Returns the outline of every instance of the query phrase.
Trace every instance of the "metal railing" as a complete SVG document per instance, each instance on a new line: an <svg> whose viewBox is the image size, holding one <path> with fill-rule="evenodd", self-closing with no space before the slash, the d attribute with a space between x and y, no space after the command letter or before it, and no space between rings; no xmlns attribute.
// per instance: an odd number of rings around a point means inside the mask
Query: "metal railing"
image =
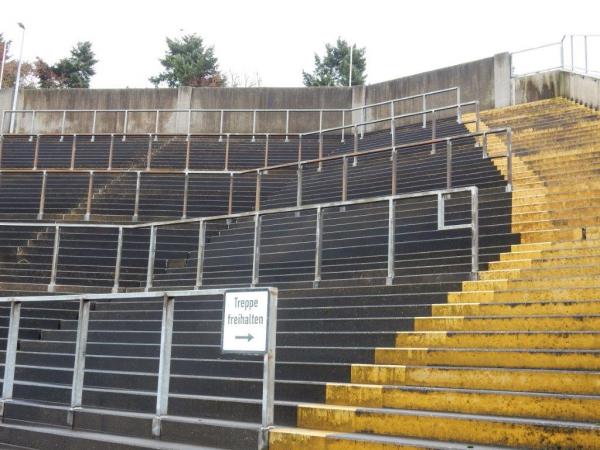
<svg viewBox="0 0 600 450"><path fill-rule="evenodd" d="M346 125L346 120L348 116L353 123L359 121L354 118L356 111L360 114L361 120L365 121L368 110L388 105L393 109L397 103L411 101L420 99L423 110L427 109L428 98L443 94L455 93L455 97L452 101L458 104L461 100L460 87L452 87L444 89L431 91L351 108L265 109L150 109L78 109L74 110L54 109L42 109L34 110L30 109L12 110L3 111L0 127L0 135L5 132L5 123L15 124L10 119L17 115L29 116L30 129L30 135L38 134L36 128L36 118L41 115L60 114L60 135L71 134L66 132L67 124L67 116L73 114L84 114L91 115L91 127L89 133L92 137L96 134L98 115L113 115L115 120L122 114L121 129L113 133L126 135L129 131L132 114L150 114L154 116L152 128L147 130L146 133L159 134L162 116L175 114L177 119L184 114L186 131L182 134L194 134L193 127L193 116L201 114L212 116L218 118L219 130L218 135L235 134L231 132L226 132L224 128L227 116L240 115L251 115L251 133L244 133L254 136L258 135L257 129L258 115L275 114L285 117L284 131L280 133L286 136L293 135L290 131L290 119L293 114L316 114L318 118L318 130L323 130L324 114L335 114L340 116L341 126ZM8 133L13 134L15 129L9 129Z"/></svg>
<svg viewBox="0 0 600 450"><path fill-rule="evenodd" d="M254 229L251 278L250 286L256 286L260 281L261 225L263 217L286 213L297 213L311 210L316 212L314 271L313 286L318 286L321 279L323 220L323 212L328 209L385 202L389 204L387 271L387 283L391 284L394 278L395 252L395 205L399 200L427 197L437 197L437 231L464 228L470 229L472 234L471 263L473 279L477 277L479 248L478 237L479 233L478 216L478 187L461 187L402 194L367 198L272 209L208 217L127 225L96 224L21 222L0 222L0 227L21 227L54 230L49 283L47 287L48 292L55 292L61 245L61 230L71 228L102 229L110 228L118 230L118 235L114 271L114 281L112 292L119 292L124 240L124 229L149 229L148 250L148 259L146 269L146 281L143 289L148 292L153 289L155 263L157 248L157 230L162 227L187 224L198 224L197 260L195 288L199 289L203 286L204 266L204 259L206 247L206 227L209 222L224 221L232 221L245 218L252 218L254 222ZM461 192L469 192L471 196L471 222L459 225L446 225L444 204L447 196Z"/></svg>
<svg viewBox="0 0 600 450"><path fill-rule="evenodd" d="M564 70L596 77L600 77L600 60L597 55L600 54L600 34L571 34L564 35L560 41L555 42L517 51L511 53L511 77L521 77L556 70ZM522 65L527 68L522 69L518 67Z"/></svg>
<svg viewBox="0 0 600 450"><path fill-rule="evenodd" d="M122 293L120 294L94 294L78 295L5 297L0 298L0 304L10 304L10 313L5 357L2 396L0 400L0 418L4 416L5 406L13 400L19 331L22 305L43 302L62 302L75 301L79 302L71 392L71 396L67 421L70 426L74 427L74 415L85 408L82 403L91 303L121 299L141 298L140 293ZM143 294L143 298L163 298L163 304L161 320L160 349L157 390L156 391L156 408L152 423L152 435L160 438L162 418L168 415L168 406L171 370L171 353L173 337L175 302L177 298L196 296L224 295L227 289L200 289L202 290L153 292ZM273 425L274 397L275 380L274 373L276 350L276 340L277 288L268 287L260 290L269 289L271 303L269 320L267 320L268 329L267 350L263 358L263 379L261 424L259 432L259 450L265 450L268 445L268 430Z"/></svg>

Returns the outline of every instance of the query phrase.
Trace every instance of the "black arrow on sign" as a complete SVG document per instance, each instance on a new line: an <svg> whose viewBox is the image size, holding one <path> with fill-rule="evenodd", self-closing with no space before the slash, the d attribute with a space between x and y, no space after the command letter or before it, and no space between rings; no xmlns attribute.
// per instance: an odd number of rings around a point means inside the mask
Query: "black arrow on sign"
<svg viewBox="0 0 600 450"><path fill-rule="evenodd" d="M235 339L240 339L240 340L244 339L248 341L249 342L254 338L249 332L248 335L244 336L235 336Z"/></svg>

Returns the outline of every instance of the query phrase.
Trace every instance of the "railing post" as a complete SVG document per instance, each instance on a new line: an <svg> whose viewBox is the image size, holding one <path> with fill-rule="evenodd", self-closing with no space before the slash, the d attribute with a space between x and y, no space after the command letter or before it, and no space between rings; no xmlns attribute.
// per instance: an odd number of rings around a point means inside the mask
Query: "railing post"
<svg viewBox="0 0 600 450"><path fill-rule="evenodd" d="M66 110L63 110L62 114L61 125L61 131L60 142L63 142L64 138L65 129L66 115Z"/></svg>
<svg viewBox="0 0 600 450"><path fill-rule="evenodd" d="M203 283L203 277L204 259L206 243L206 221L200 219L199 223L198 246L197 257L196 278L195 289L199 289Z"/></svg>
<svg viewBox="0 0 600 450"><path fill-rule="evenodd" d="M297 170L297 199L296 206L298 207L302 206L303 186L302 188L303 176L303 164L299 162Z"/></svg>
<svg viewBox="0 0 600 450"><path fill-rule="evenodd" d="M301 134L299 134L298 139L298 157L297 159L299 163L302 159L302 143L303 135Z"/></svg>
<svg viewBox="0 0 600 450"><path fill-rule="evenodd" d="M38 220L42 220L44 215L45 201L46 194L47 178L47 172L45 169L42 174L42 182L41 186L40 195L39 209L37 217Z"/></svg>
<svg viewBox="0 0 600 450"><path fill-rule="evenodd" d="M112 170L112 166L114 149L114 134L111 133L110 138L109 148L108 165L107 170Z"/></svg>
<svg viewBox="0 0 600 450"><path fill-rule="evenodd" d="M462 123L462 119L461 114L462 116L461 106L461 102L460 87L457 87L457 123Z"/></svg>
<svg viewBox="0 0 600 450"><path fill-rule="evenodd" d="M33 110L31 119L30 134L32 136L34 135L35 131L35 120L36 112L37 111Z"/></svg>
<svg viewBox="0 0 600 450"><path fill-rule="evenodd" d="M120 275L122 258L123 238L124 229L121 225L118 229L118 233L117 250L115 262L114 282L112 290L113 293L117 293L119 290Z"/></svg>
<svg viewBox="0 0 600 450"><path fill-rule="evenodd" d="M183 219L187 218L188 204L189 179L189 173L186 171L184 175L184 187L183 191L182 210L182 214L181 218Z"/></svg>
<svg viewBox="0 0 600 450"><path fill-rule="evenodd" d="M85 221L89 221L91 216L91 212L93 195L93 188L94 172L92 169L89 173L89 177L88 188L87 197L86 212L84 218Z"/></svg>
<svg viewBox="0 0 600 450"><path fill-rule="evenodd" d="M189 169L190 164L191 144L192 140L191 138L186 141L185 160L185 171L187 172Z"/></svg>
<svg viewBox="0 0 600 450"><path fill-rule="evenodd" d="M574 64L574 37L572 33L570 36L571 58L571 71L574 72L575 65Z"/></svg>
<svg viewBox="0 0 600 450"><path fill-rule="evenodd" d="M157 109L156 111L155 118L155 126L154 128L155 140L157 140L159 131L159 116L160 110Z"/></svg>
<svg viewBox="0 0 600 450"><path fill-rule="evenodd" d="M257 111L255 110L253 110L252 129L252 137L251 141L254 142L255 142L256 124Z"/></svg>
<svg viewBox="0 0 600 450"><path fill-rule="evenodd" d="M73 427L75 410L82 407L83 384L84 380L85 364L88 335L90 308L90 301L82 297L79 302L79 309L77 329L76 335L74 360L70 406L67 417L67 424Z"/></svg>
<svg viewBox="0 0 600 450"><path fill-rule="evenodd" d="M172 341L174 318L174 297L170 297L165 293L163 300L163 307L161 325L160 351L156 405L156 414L152 421L152 435L159 438L161 434L161 420L163 416L167 416L171 366L171 359Z"/></svg>
<svg viewBox="0 0 600 450"><path fill-rule="evenodd" d="M219 142L222 142L223 131L224 119L224 110L220 110L220 116L219 135Z"/></svg>
<svg viewBox="0 0 600 450"><path fill-rule="evenodd" d="M74 134L72 140L71 158L70 161L70 170L74 170L76 156L77 140L77 136L78 135Z"/></svg>
<svg viewBox="0 0 600 450"><path fill-rule="evenodd" d="M475 102L476 116L476 132L479 133L480 131L480 106L479 101L477 101Z"/></svg>
<svg viewBox="0 0 600 450"><path fill-rule="evenodd" d="M258 445L259 450L268 450L268 436L269 430L273 424L274 418L275 382L276 335L278 293L275 288L270 291L270 299L267 335L267 351L263 358L263 380L262 403L261 426Z"/></svg>
<svg viewBox="0 0 600 450"><path fill-rule="evenodd" d="M586 35L583 36L584 40L584 64L585 74L588 74L588 68L589 70L588 63L588 36Z"/></svg>
<svg viewBox="0 0 600 450"><path fill-rule="evenodd" d="M435 141L437 138L436 139L437 131L437 112L434 108L431 112L432 116L432 132L431 137L432 141ZM436 154L436 143L432 142L431 155Z"/></svg>
<svg viewBox="0 0 600 450"><path fill-rule="evenodd" d="M347 198L348 178L348 166L347 157L344 155L342 159L342 196L341 200L346 202Z"/></svg>
<svg viewBox="0 0 600 450"><path fill-rule="evenodd" d="M363 139L364 137L366 125L365 126L366 118L366 110L364 106L361 109L362 113L361 114L363 125L361 126L361 130L360 139Z"/></svg>
<svg viewBox="0 0 600 450"><path fill-rule="evenodd" d="M233 201L234 181L234 173L230 173L230 180L228 198L228 215L231 215L233 212Z"/></svg>
<svg viewBox="0 0 600 450"><path fill-rule="evenodd" d="M355 124L353 127L353 149L354 153L357 153L358 151L358 132L357 127Z"/></svg>
<svg viewBox="0 0 600 450"><path fill-rule="evenodd" d="M286 109L286 116L285 135L285 142L289 142L289 136L288 138L289 130L290 112L289 108L287 111Z"/></svg>
<svg viewBox="0 0 600 450"><path fill-rule="evenodd" d="M318 163L317 172L321 172L322 168L322 163L321 159L323 158L323 133L319 131L318 151L318 157L319 161Z"/></svg>
<svg viewBox="0 0 600 450"><path fill-rule="evenodd" d="M446 141L446 180L447 178L446 187L447 189L451 189L452 185L452 144L451 139L448 138Z"/></svg>
<svg viewBox="0 0 600 450"><path fill-rule="evenodd" d="M147 159L146 169L149 170L151 169L152 148L153 144L151 143L153 142L152 138L152 134L149 134L148 137L147 155L146 159Z"/></svg>
<svg viewBox="0 0 600 450"><path fill-rule="evenodd" d="M482 143L482 159L486 159L489 157L488 154L487 150L488 148L488 135L487 131L485 131L483 132Z"/></svg>
<svg viewBox="0 0 600 450"><path fill-rule="evenodd" d="M391 195L396 195L397 193L397 151L394 147L394 149L392 149L391 162Z"/></svg>
<svg viewBox="0 0 600 450"><path fill-rule="evenodd" d="M60 241L60 226L55 226L55 232L52 258L51 267L50 282L47 288L48 292L54 292L56 284L57 271L58 267L58 261Z"/></svg>
<svg viewBox="0 0 600 450"><path fill-rule="evenodd" d="M391 144L394 149L396 145L395 114L395 110L394 103L392 100L390 103L390 118L391 116L390 123Z"/></svg>
<svg viewBox="0 0 600 450"><path fill-rule="evenodd" d="M318 128L320 133L323 128L323 109L319 110L319 126Z"/></svg>
<svg viewBox="0 0 600 450"><path fill-rule="evenodd" d="M122 141L124 142L126 141L126 137L128 126L128 110L125 110L124 113L123 132Z"/></svg>
<svg viewBox="0 0 600 450"><path fill-rule="evenodd" d="M135 195L134 206L134 210L132 218L132 221L137 221L139 217L139 210L140 194L141 176L141 172L137 170L136 175L136 186Z"/></svg>
<svg viewBox="0 0 600 450"><path fill-rule="evenodd" d="M561 64L561 68L563 69L565 68L564 53L564 35L563 38L561 41L560 56Z"/></svg>
<svg viewBox="0 0 600 450"><path fill-rule="evenodd" d="M426 128L427 113L426 110L427 109L426 102L426 96L424 93L422 96L422 112L423 110L422 119L422 128Z"/></svg>
<svg viewBox="0 0 600 450"><path fill-rule="evenodd" d="M479 217L478 208L478 187L471 187L471 208L472 230L472 247L471 251L472 261L472 271L471 280L478 280L479 258L479 224L478 215Z"/></svg>
<svg viewBox="0 0 600 450"><path fill-rule="evenodd" d="M152 288L154 272L155 261L156 251L156 237L157 231L155 225L150 226L149 251L147 267L147 275L146 280L145 291L148 292Z"/></svg>
<svg viewBox="0 0 600 450"><path fill-rule="evenodd" d="M255 206L254 210L258 212L260 210L261 202L261 184L262 174L260 169L257 169L256 173L256 177L255 198Z"/></svg>
<svg viewBox="0 0 600 450"><path fill-rule="evenodd" d="M191 119L192 111L190 108L188 111L188 116L187 131L187 135L186 139L190 140L191 126Z"/></svg>
<svg viewBox="0 0 600 450"><path fill-rule="evenodd" d="M92 131L92 135L90 139L92 143L93 142L95 141L96 126L97 118L97 110L94 110L93 113Z"/></svg>
<svg viewBox="0 0 600 450"><path fill-rule="evenodd" d="M322 246L323 224L323 211L321 206L318 206L316 210L316 219L315 242L315 266L313 286L314 288L318 287L321 280L322 256Z"/></svg>
<svg viewBox="0 0 600 450"><path fill-rule="evenodd" d="M5 355L4 372L2 395L0 406L0 417L4 417L5 402L10 401L13 397L13 392L16 362L20 318L21 314L21 303L16 301L12 301L10 307L10 316Z"/></svg>
<svg viewBox="0 0 600 450"><path fill-rule="evenodd" d="M386 285L392 285L395 274L395 200L390 197L388 205L388 238L387 261L387 270Z"/></svg>
<svg viewBox="0 0 600 450"><path fill-rule="evenodd" d="M341 143L344 143L345 141L345 109L342 109L342 120L341 139Z"/></svg>
<svg viewBox="0 0 600 450"><path fill-rule="evenodd" d="M440 192L438 192L437 197L437 231L441 230L445 228L445 199L444 195Z"/></svg>
<svg viewBox="0 0 600 450"><path fill-rule="evenodd" d="M39 134L36 136L36 140L34 149L33 166L33 170L37 170L38 161L39 159L40 139L41 138Z"/></svg>
<svg viewBox="0 0 600 450"><path fill-rule="evenodd" d="M225 151L224 166L224 170L227 171L229 166L229 160L230 140L230 135L228 132L226 136Z"/></svg>
<svg viewBox="0 0 600 450"><path fill-rule="evenodd" d="M265 138L265 151L264 166L266 167L268 166L269 152L269 135L270 134L266 133ZM286 135L286 142L288 142L289 141Z"/></svg>
<svg viewBox="0 0 600 450"><path fill-rule="evenodd" d="M252 287L256 286L259 282L260 251L261 231L261 224L262 218L260 214L256 213L254 217L255 221L254 233L253 250L252 277L251 285Z"/></svg>
<svg viewBox="0 0 600 450"><path fill-rule="evenodd" d="M512 162L512 129L508 127L507 132L507 181L506 192L512 192L513 177Z"/></svg>

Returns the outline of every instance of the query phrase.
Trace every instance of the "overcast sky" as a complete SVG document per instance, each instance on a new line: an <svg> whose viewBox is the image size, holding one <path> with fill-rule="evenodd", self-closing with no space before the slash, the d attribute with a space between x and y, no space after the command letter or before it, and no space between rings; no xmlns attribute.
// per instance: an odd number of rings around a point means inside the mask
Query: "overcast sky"
<svg viewBox="0 0 600 450"><path fill-rule="evenodd" d="M297 1L269 0L225 0L203 1L163 0L100 0L94 1L72 0L3 0L0 18L0 29L8 39L19 40L21 36L15 22L22 21L27 27L24 56L31 61L38 55L51 63L66 55L76 41L91 40L98 59L97 74L92 80L93 88L152 87L147 78L160 72L159 59L166 50L165 38L195 32L202 36L207 44L214 45L222 71L250 75L259 72L263 86L300 86L302 69L312 70L314 52L323 52L324 45L340 36L367 49L367 82L372 83L485 57L499 52L516 50L559 40L564 33L600 33L600 1L507 0L485 1L481 0L423 1L378 0L358 1L307 0Z"/></svg>

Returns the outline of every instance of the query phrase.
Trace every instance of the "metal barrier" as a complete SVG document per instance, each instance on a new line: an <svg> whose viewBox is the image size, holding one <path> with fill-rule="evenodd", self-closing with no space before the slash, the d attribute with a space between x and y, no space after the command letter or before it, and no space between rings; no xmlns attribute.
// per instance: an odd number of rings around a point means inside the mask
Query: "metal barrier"
<svg viewBox="0 0 600 450"><path fill-rule="evenodd" d="M362 121L366 121L366 113L370 109L388 105L393 109L396 103L421 99L422 110L427 109L427 99L433 96L455 92L455 102L460 104L461 98L460 87L452 87L444 89L431 91L371 104L364 105L352 108L306 109L94 109L61 110L57 109L35 110L7 110L3 112L0 128L0 134L4 133L6 116L10 116L7 122L12 123L11 118L18 115L30 116L30 135L38 134L36 130L36 117L42 114L60 114L60 135L66 135L67 114L86 114L91 115L92 124L89 134L93 137L96 133L98 115L112 114L116 118L123 115L120 133L114 132L120 134L128 134L131 114L154 114L153 129L147 130L148 133L158 135L161 127L160 118L167 114L186 115L186 135L193 134L192 126L194 114L206 114L218 117L219 129L218 135L235 134L231 132L227 133L224 129L226 115L243 114L252 114L251 129L252 138L257 134L257 114L272 114L285 115L285 125L283 133L286 137L295 133L290 133L290 118L292 114L300 114L313 113L318 115L319 130L323 129L324 114L329 113L341 115L341 125L346 125L346 116L349 115L352 122L357 122L354 118L354 112L359 112ZM15 129L9 129L8 133L13 134Z"/></svg>
<svg viewBox="0 0 600 450"><path fill-rule="evenodd" d="M163 298L161 325L158 383L156 393L156 409L152 422L152 435L160 438L162 418L168 415L168 405L171 369L171 353L174 322L174 306L177 298L207 295L224 295L227 289L202 289L187 291L173 291L138 293L71 295L53 296L38 296L6 297L0 298L0 304L10 304L10 315L5 356L2 396L0 400L0 418L4 416L5 405L13 400L19 329L22 305L39 302L57 302L78 301L79 305L70 403L67 422L73 428L75 413L84 409L82 404L83 386L87 348L91 303L118 299L145 298ZM268 445L268 432L273 423L275 377L274 375L276 352L277 300L278 292L277 288L269 287L260 290L269 289L271 303L269 311L270 315L267 321L267 350L263 358L263 379L261 424L259 432L259 450L265 450Z"/></svg>
<svg viewBox="0 0 600 450"><path fill-rule="evenodd" d="M479 248L478 239L479 232L478 217L478 187L461 187L412 193L324 203L301 206L288 207L210 217L127 225L100 224L52 223L0 222L1 227L22 227L54 229L54 236L49 284L46 289L50 292L55 292L60 252L61 230L69 228L87 228L92 229L109 228L118 230L118 237L115 262L113 292L118 292L122 265L123 233L125 229L149 229L148 257L144 290L148 292L153 290L154 272L156 253L157 229L165 226L198 223L197 263L195 288L199 290L203 286L204 258L206 246L206 223L218 221L231 221L244 218L252 218L254 222L251 287L260 283L261 223L263 217L286 213L295 213L312 210L316 212L316 224L315 265L313 285L318 286L321 279L322 238L323 214L326 209L385 202L389 204L390 212L388 225L389 239L387 260L388 268L387 283L392 284L394 277L394 246L395 228L394 205L398 200L427 197L436 197L438 202L437 215L437 230L468 228L472 233L472 277L477 278ZM471 192L471 222L458 225L446 225L444 217L444 203L447 196L462 192Z"/></svg>
<svg viewBox="0 0 600 450"><path fill-rule="evenodd" d="M600 34L571 34L564 35L560 41L517 51L511 53L511 77L520 77L556 70L564 70L576 73L598 77L600 76L600 60L590 58L590 55L598 54L600 47ZM518 61L522 56L527 63L533 62L532 68L522 69L517 66L524 64ZM598 50L594 52L588 49L595 44ZM535 62L536 57L545 60L542 62ZM537 66L542 68L533 68Z"/></svg>

